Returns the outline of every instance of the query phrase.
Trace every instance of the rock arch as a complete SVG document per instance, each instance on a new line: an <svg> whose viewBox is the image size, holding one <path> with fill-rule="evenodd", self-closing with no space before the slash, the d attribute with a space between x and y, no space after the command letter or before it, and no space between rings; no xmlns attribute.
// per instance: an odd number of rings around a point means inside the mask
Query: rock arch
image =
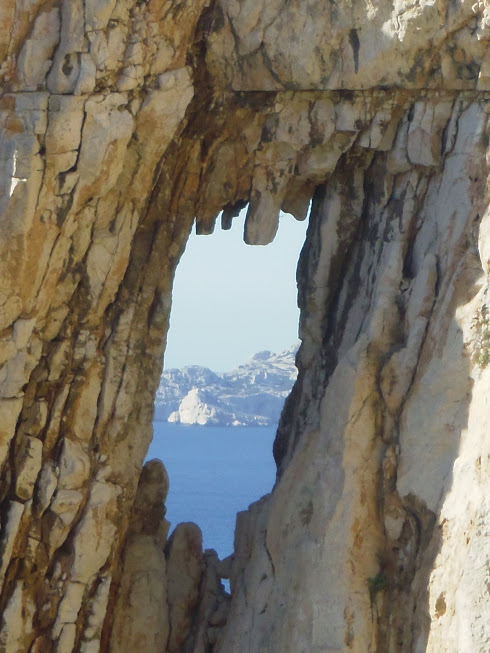
<svg viewBox="0 0 490 653"><path fill-rule="evenodd" d="M222 208L224 228L243 205L249 203L245 240L264 245L274 237L280 207L303 219L313 197L307 241L298 270L302 346L298 357L299 379L284 411L274 449L279 472L274 492L239 517L232 574L233 598L226 624L217 630L199 597L178 646L219 651L484 651L489 638L485 578L488 571L488 373L488 112L490 92L490 16L485 2L354 2L254 3L239 1L30 0L6 0L0 10L0 444L1 482L0 647L7 651L118 651L118 609L135 625L129 634L143 651L164 650L168 634L143 605L121 604L121 587L132 588L122 565L135 538L145 542L150 554L129 569L159 596L165 613L169 592L154 582L154 569L163 568L165 474L154 465L140 472L150 438L153 398L160 372L171 301L172 277L195 217L200 233L210 233ZM211 588L216 562L209 562L201 588ZM195 532L183 530L180 536L195 551Z"/></svg>

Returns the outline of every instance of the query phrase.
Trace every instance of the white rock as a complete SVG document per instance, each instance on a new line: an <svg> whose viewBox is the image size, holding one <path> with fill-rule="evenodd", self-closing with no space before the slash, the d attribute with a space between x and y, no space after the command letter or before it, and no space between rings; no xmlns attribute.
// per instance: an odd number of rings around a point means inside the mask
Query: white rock
<svg viewBox="0 0 490 653"><path fill-rule="evenodd" d="M198 389L194 388L185 396L181 403L177 412L171 414L168 421L172 423L175 422L185 424L198 424L203 425L207 423L212 423L216 416L216 410L213 408L209 408L206 404L201 401Z"/></svg>

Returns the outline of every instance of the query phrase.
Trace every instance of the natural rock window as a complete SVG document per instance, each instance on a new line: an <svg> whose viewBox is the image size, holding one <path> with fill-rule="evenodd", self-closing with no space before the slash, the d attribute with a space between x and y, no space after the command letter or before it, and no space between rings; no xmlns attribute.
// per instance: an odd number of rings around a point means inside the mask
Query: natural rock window
<svg viewBox="0 0 490 653"><path fill-rule="evenodd" d="M488 584L490 525L489 415L490 361L488 322L490 254L489 164L490 108L490 10L488 0L304 0L300 2L236 0L0 0L0 651L24 653L181 653L203 650L221 653L324 651L487 653L490 639ZM199 531L183 525L169 539L163 513L168 481L159 461L143 465L152 434L152 418L169 320L173 277L194 221L200 234L211 233L221 211L224 227L248 203L245 242L261 246L272 242L281 210L305 219L311 202L308 231L298 270L300 329L297 382L286 404L272 449L279 473L272 493L239 515L232 569L224 570L213 556L203 559ZM234 590L230 605L217 580L230 573Z"/></svg>
<svg viewBox="0 0 490 653"><path fill-rule="evenodd" d="M299 313L297 307L296 266L306 229L306 223L298 223L289 216L282 216L276 240L265 249L246 246L242 240L244 212L234 220L231 232L218 230L211 237L192 236L176 273L173 304L167 345L165 371L156 397L154 435L147 458L160 457L166 466L170 479L167 517L174 527L181 521L195 521L203 531L204 548L215 548L222 559L232 553L236 513L271 490L275 479L275 466L272 454L272 446L281 410L296 378L295 356ZM265 347L274 347L279 354L264 351ZM177 365L184 369L168 369Z"/></svg>

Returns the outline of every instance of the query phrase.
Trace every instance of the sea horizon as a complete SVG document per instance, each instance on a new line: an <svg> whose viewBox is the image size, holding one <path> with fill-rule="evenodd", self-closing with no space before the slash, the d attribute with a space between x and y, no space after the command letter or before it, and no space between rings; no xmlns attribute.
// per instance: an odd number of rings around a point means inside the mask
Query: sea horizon
<svg viewBox="0 0 490 653"><path fill-rule="evenodd" d="M215 549L221 559L232 553L236 514L271 491L275 482L276 468L272 453L272 446L277 427L243 426L207 426L183 425L154 420L154 436L147 455L147 460L158 458L165 464L169 477L169 492L166 502L167 512L166 517L171 524L170 534L178 523L193 522L199 526L203 534L203 549Z"/></svg>

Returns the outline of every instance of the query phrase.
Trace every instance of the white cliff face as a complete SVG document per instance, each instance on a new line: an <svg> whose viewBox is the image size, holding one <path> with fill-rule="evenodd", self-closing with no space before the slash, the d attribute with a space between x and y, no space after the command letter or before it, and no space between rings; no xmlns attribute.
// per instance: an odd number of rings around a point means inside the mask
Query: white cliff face
<svg viewBox="0 0 490 653"><path fill-rule="evenodd" d="M218 423L216 411L215 407L210 407L201 400L198 388L192 388L180 403L178 411L174 411L168 418L168 422L185 424L189 425L194 424L199 425L214 424Z"/></svg>
<svg viewBox="0 0 490 653"><path fill-rule="evenodd" d="M188 367L181 370L166 370L162 375L155 402L155 419L166 420L172 423L223 426L273 426L277 424L286 398L289 394L297 375L295 364L295 356L298 346L293 346L277 355L267 351L259 352L248 362L229 373L217 374L206 368L195 366Z"/></svg>

